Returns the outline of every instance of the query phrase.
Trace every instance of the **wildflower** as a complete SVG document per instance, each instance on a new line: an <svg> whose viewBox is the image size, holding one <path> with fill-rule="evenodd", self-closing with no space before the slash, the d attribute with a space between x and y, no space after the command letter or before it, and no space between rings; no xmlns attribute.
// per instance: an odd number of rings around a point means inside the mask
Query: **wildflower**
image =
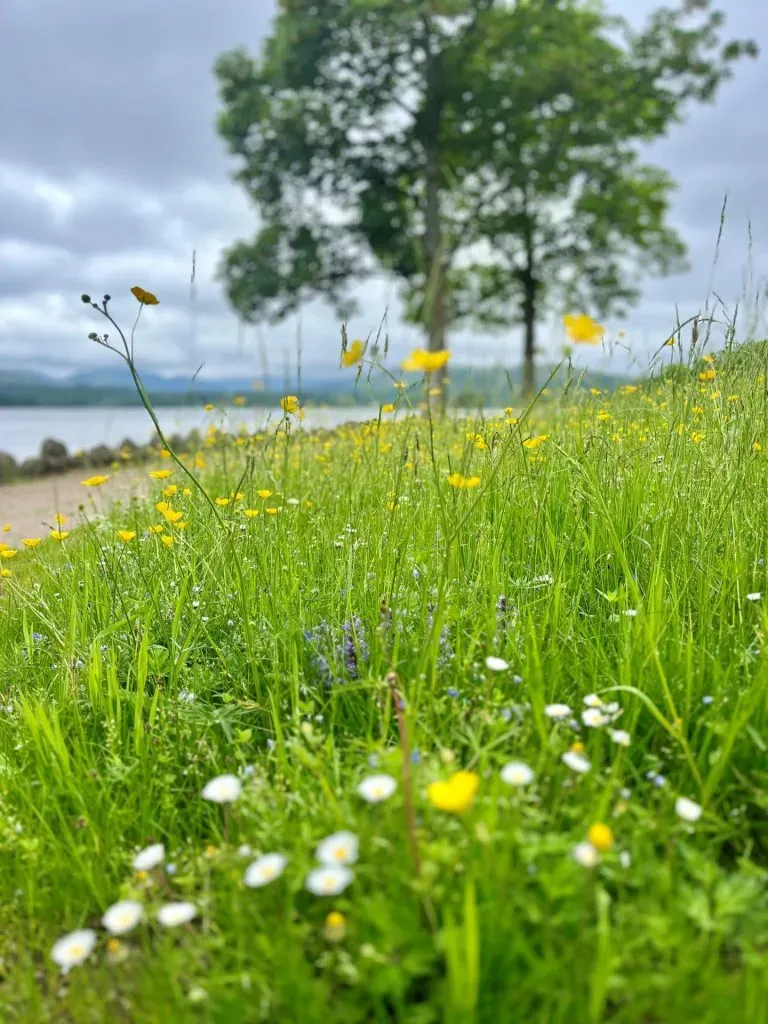
<svg viewBox="0 0 768 1024"><path fill-rule="evenodd" d="M614 743L620 746L629 747L631 742L631 736L626 730L608 730L609 736Z"/></svg>
<svg viewBox="0 0 768 1024"><path fill-rule="evenodd" d="M359 339L353 341L348 348L341 356L341 363L343 367L350 367L362 362L365 350L365 343Z"/></svg>
<svg viewBox="0 0 768 1024"><path fill-rule="evenodd" d="M523 440L523 446L527 449L535 449L548 440L550 435L545 434Z"/></svg>
<svg viewBox="0 0 768 1024"><path fill-rule="evenodd" d="M22 543L25 547L29 549L33 549L40 544L42 538L22 538Z"/></svg>
<svg viewBox="0 0 768 1024"><path fill-rule="evenodd" d="M6 568L1 570L0 571L0 578L8 578L12 576L12 571Z"/></svg>
<svg viewBox="0 0 768 1024"><path fill-rule="evenodd" d="M69 532L65 531L55 530L51 530L49 536L53 539L57 541L63 541L69 536Z"/></svg>
<svg viewBox="0 0 768 1024"><path fill-rule="evenodd" d="M217 497L215 500L215 504L220 507L225 507L229 505L230 499L226 497Z"/></svg>
<svg viewBox="0 0 768 1024"><path fill-rule="evenodd" d="M160 539L162 543L166 549L170 549L174 545L174 540L171 536L167 535L162 535Z"/></svg>
<svg viewBox="0 0 768 1024"><path fill-rule="evenodd" d="M9 533L11 530L11 524L5 524L2 528L2 532L5 533Z"/></svg>
<svg viewBox="0 0 768 1024"><path fill-rule="evenodd" d="M605 328L590 317L585 315L576 315L568 314L563 319L563 323L570 340L576 344L596 344L600 342L605 332Z"/></svg>
<svg viewBox="0 0 768 1024"><path fill-rule="evenodd" d="M259 516L260 513L259 510L249 508L243 510L244 515L249 518L253 518Z"/></svg>
<svg viewBox="0 0 768 1024"><path fill-rule="evenodd" d="M201 793L202 798L208 801L221 804L233 802L242 794L242 784L236 776L229 774L225 774L214 778L207 783Z"/></svg>
<svg viewBox="0 0 768 1024"><path fill-rule="evenodd" d="M347 831L340 831L327 836L318 846L316 852L316 859L322 864L327 866L352 864L356 862L358 855L359 839L354 833Z"/></svg>
<svg viewBox="0 0 768 1024"><path fill-rule="evenodd" d="M478 476L474 476L467 478L458 473L454 472L447 477L448 484L457 489L472 489L480 485L480 479Z"/></svg>
<svg viewBox="0 0 768 1024"><path fill-rule="evenodd" d="M500 672L508 670L510 666L505 660L495 656L488 656L485 660L486 667L491 671Z"/></svg>
<svg viewBox="0 0 768 1024"><path fill-rule="evenodd" d="M96 942L96 932L91 929L83 929L72 932L56 941L51 950L51 958L61 969L65 975L72 967L83 963L92 952Z"/></svg>
<svg viewBox="0 0 768 1024"><path fill-rule="evenodd" d="M761 600L761 592L754 592L746 595L746 599L749 601L754 602Z"/></svg>
<svg viewBox="0 0 768 1024"><path fill-rule="evenodd" d="M510 762L501 769L501 779L508 785L517 787L524 786L532 782L535 776L533 769L523 762Z"/></svg>
<svg viewBox="0 0 768 1024"><path fill-rule="evenodd" d="M603 823L598 822L592 825L588 830L587 839L591 845L601 852L605 852L611 848L614 842L614 837L611 829Z"/></svg>
<svg viewBox="0 0 768 1024"><path fill-rule="evenodd" d="M172 474L172 470L164 469L162 470L154 470L149 472L149 477L155 480L164 480L169 478Z"/></svg>
<svg viewBox="0 0 768 1024"><path fill-rule="evenodd" d="M587 708L598 708L602 707L603 703L602 699L596 694L592 693L584 697L583 702Z"/></svg>
<svg viewBox="0 0 768 1024"><path fill-rule="evenodd" d="M393 403L385 403L381 408L382 413L389 413L393 412L395 407Z"/></svg>
<svg viewBox="0 0 768 1024"><path fill-rule="evenodd" d="M693 801L685 797L680 797L676 800L675 807L676 814L683 820L687 822L694 823L699 819L702 813L702 807Z"/></svg>
<svg viewBox="0 0 768 1024"><path fill-rule="evenodd" d="M0 550L0 557L10 559L16 556L18 551L9 547L4 547L3 550Z"/></svg>
<svg viewBox="0 0 768 1024"><path fill-rule="evenodd" d="M163 524L155 524L148 527L149 532L155 534L159 534L163 533L165 528Z"/></svg>
<svg viewBox="0 0 768 1024"><path fill-rule="evenodd" d="M280 507L266 507L265 512L270 515L277 515L280 511Z"/></svg>
<svg viewBox="0 0 768 1024"><path fill-rule="evenodd" d="M479 778L476 773L465 771L458 771L447 780L442 780L431 783L428 788L427 795L431 804L441 810L451 813L463 813L471 806L475 798L479 783Z"/></svg>
<svg viewBox="0 0 768 1024"><path fill-rule="evenodd" d="M585 725L591 728L598 728L606 724L609 719L597 708L587 708L581 715L582 720Z"/></svg>
<svg viewBox="0 0 768 1024"><path fill-rule="evenodd" d="M169 524L177 524L183 517L183 512L174 510L172 508L167 502L158 502L155 507Z"/></svg>
<svg viewBox="0 0 768 1024"><path fill-rule="evenodd" d="M203 410L208 412L213 410L215 406L211 403L206 403L203 408L205 409Z"/></svg>
<svg viewBox="0 0 768 1024"><path fill-rule="evenodd" d="M195 904L191 902L182 901L166 903L158 909L156 917L159 923L166 927L175 927L191 922L197 915L197 908Z"/></svg>
<svg viewBox="0 0 768 1024"><path fill-rule="evenodd" d="M568 705L555 703L553 704L546 705L544 709L544 714L551 719L556 720L563 720L572 716L572 710Z"/></svg>
<svg viewBox="0 0 768 1024"><path fill-rule="evenodd" d="M149 846L140 851L135 857L133 861L133 866L136 871L148 871L157 867L162 864L165 858L165 846L161 843L157 843Z"/></svg>
<svg viewBox="0 0 768 1024"><path fill-rule="evenodd" d="M571 750L562 755L562 761L572 770L580 774L587 773L591 768L591 763L582 753Z"/></svg>
<svg viewBox="0 0 768 1024"><path fill-rule="evenodd" d="M68 521L68 516L57 513L53 518L55 523L60 526L65 525Z"/></svg>
<svg viewBox="0 0 768 1024"><path fill-rule="evenodd" d="M267 499L271 496L273 492L268 489L261 489L256 492L259 497L263 499Z"/></svg>
<svg viewBox="0 0 768 1024"><path fill-rule="evenodd" d="M300 409L300 403L297 396L287 395L280 400L280 406L286 414L295 413Z"/></svg>
<svg viewBox="0 0 768 1024"><path fill-rule="evenodd" d="M144 912L141 904L134 900L123 900L115 903L106 910L102 918L102 924L112 935L122 935L128 933L142 920Z"/></svg>
<svg viewBox="0 0 768 1024"><path fill-rule="evenodd" d="M379 774L366 777L357 787L358 794L366 801L370 803L377 803L382 802L390 798L397 788L397 782L392 776L385 774Z"/></svg>
<svg viewBox="0 0 768 1024"><path fill-rule="evenodd" d="M246 397L238 395L233 397L233 405L236 407L243 407L246 403Z"/></svg>
<svg viewBox="0 0 768 1024"><path fill-rule="evenodd" d="M699 379L703 382L710 382L716 379L716 370L710 368L698 374Z"/></svg>
<svg viewBox="0 0 768 1024"><path fill-rule="evenodd" d="M287 858L279 853L270 853L264 855L249 865L244 876L244 882L246 886L253 888L263 887L275 880L282 874L287 863Z"/></svg>
<svg viewBox="0 0 768 1024"><path fill-rule="evenodd" d="M437 371L445 367L453 354L449 351L445 349L431 352L418 348L412 351L408 357L402 364L402 370L407 371L430 373Z"/></svg>
<svg viewBox="0 0 768 1024"><path fill-rule="evenodd" d="M135 531L121 530L116 531L116 536L124 542L128 543L135 539L136 535Z"/></svg>
<svg viewBox="0 0 768 1024"><path fill-rule="evenodd" d="M130 290L136 299L143 305L154 305L159 304L159 301L154 294L138 286L134 286Z"/></svg>
<svg viewBox="0 0 768 1024"><path fill-rule="evenodd" d="M305 883L307 890L316 895L338 895L352 883L355 874L348 868L342 865L338 866L325 865L310 871L306 878Z"/></svg>
<svg viewBox="0 0 768 1024"><path fill-rule="evenodd" d="M81 481L81 485L91 488L101 486L110 479L109 475L93 475L85 480Z"/></svg>
<svg viewBox="0 0 768 1024"><path fill-rule="evenodd" d="M343 914L337 911L332 911L326 916L323 932L325 939L330 942L337 942L342 940L346 933L346 920Z"/></svg>
<svg viewBox="0 0 768 1024"><path fill-rule="evenodd" d="M584 841L577 844L572 851L572 856L581 867L592 869L599 863L599 852L589 841Z"/></svg>

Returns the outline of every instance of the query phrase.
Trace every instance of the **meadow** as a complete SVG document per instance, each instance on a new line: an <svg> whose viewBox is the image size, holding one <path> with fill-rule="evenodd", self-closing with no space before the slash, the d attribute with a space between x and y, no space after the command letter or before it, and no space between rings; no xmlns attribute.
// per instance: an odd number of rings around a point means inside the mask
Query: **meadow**
<svg viewBox="0 0 768 1024"><path fill-rule="evenodd" d="M202 449L184 460L164 451L151 472L152 500L117 503L107 517L90 516L87 486L80 522L52 522L51 535L8 545L0 554L0 850L0 1007L7 1022L284 1022L628 1024L768 1022L768 680L764 642L767 621L768 346L755 343L710 356L678 337L679 371L608 394L570 384L500 416L460 419L436 414L429 375L407 373L376 420L320 432L302 428L300 400L286 395L272 428L254 435L218 430L215 408ZM87 484L108 491L112 480L96 477Z"/></svg>

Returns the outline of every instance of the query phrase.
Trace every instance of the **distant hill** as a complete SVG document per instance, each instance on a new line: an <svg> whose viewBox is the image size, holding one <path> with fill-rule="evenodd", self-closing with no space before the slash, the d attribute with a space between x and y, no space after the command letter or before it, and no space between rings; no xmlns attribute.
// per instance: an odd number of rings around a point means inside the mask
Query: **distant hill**
<svg viewBox="0 0 768 1024"><path fill-rule="evenodd" d="M166 376L150 373L141 376L153 403L159 406L199 405L204 403L227 404L237 395L245 396L250 406L273 405L288 389L298 392L304 402L340 406L392 400L395 394L391 380L380 373L369 380L364 372L357 383L354 370L311 371L303 375L300 389L293 380L289 386L275 376L258 389L253 378L192 379L186 376ZM127 369L115 368L78 372L65 379L55 379L43 373L7 371L0 376L0 406L130 406L140 404ZM519 400L522 383L522 367L472 367L456 365L451 368L449 385L452 403L468 407L499 407ZM630 377L588 371L582 385L610 390L628 381ZM567 378L566 370L561 367L549 385L554 389L563 387ZM542 387L552 371L551 367L543 366L537 369L537 384ZM580 379L574 374L573 385Z"/></svg>

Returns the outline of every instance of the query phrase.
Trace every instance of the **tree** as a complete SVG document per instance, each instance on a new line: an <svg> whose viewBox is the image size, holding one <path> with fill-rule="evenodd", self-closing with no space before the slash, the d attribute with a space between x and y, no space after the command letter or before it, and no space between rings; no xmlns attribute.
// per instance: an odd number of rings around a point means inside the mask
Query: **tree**
<svg viewBox="0 0 768 1024"><path fill-rule="evenodd" d="M532 387L536 319L553 304L576 302L603 315L636 297L636 263L664 272L681 265L684 245L665 222L673 182L661 171L639 162L638 146L659 137L682 118L691 102L710 102L738 58L757 54L753 42L721 42L724 17L704 0L688 0L677 9L659 8L639 33L591 0L281 0L273 31L256 60L240 49L221 55L215 67L223 103L218 130L241 165L235 175L257 206L261 224L254 240L236 242L225 254L222 271L231 304L248 321L278 321L312 298L325 297L343 318L351 313L353 284L383 270L400 280L408 319L424 326L430 350L444 349L449 327L468 322L484 327L524 323L526 380Z"/></svg>

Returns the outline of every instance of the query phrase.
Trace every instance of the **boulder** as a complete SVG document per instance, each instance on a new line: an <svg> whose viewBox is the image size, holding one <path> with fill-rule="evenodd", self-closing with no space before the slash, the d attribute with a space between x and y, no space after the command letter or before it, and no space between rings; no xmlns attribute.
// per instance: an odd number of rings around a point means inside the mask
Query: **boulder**
<svg viewBox="0 0 768 1024"><path fill-rule="evenodd" d="M116 454L112 449L107 446L102 444L95 447L88 452L87 457L87 463L95 468L101 468L111 466L116 458Z"/></svg>
<svg viewBox="0 0 768 1024"><path fill-rule="evenodd" d="M34 457L24 460L19 466L19 475L25 477L37 477L45 475L46 471L46 466L43 459Z"/></svg>
<svg viewBox="0 0 768 1024"><path fill-rule="evenodd" d="M41 443L39 460L42 464L44 472L56 473L68 469L70 464L70 458L66 445L56 439L48 438Z"/></svg>

